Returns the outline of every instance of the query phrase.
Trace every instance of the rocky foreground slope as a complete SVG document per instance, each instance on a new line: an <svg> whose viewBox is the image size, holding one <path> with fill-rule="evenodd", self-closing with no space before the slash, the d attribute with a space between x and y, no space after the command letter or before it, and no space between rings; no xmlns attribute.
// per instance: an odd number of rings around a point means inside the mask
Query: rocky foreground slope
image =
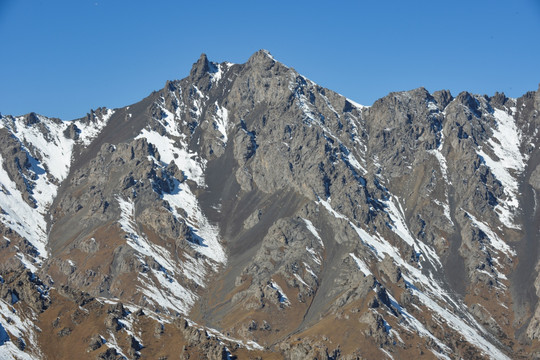
<svg viewBox="0 0 540 360"><path fill-rule="evenodd" d="M258 51L244 64L212 63L202 54L186 79L166 82L165 87L135 104L117 109L99 109L78 120L66 122L33 114L0 118L0 209L0 358L41 359L87 358L92 359L142 358L281 359L468 358L540 358L540 324L538 252L540 170L539 131L540 90L513 100L500 93L492 97L421 89L389 94L368 108L318 85L273 59L267 51Z"/></svg>

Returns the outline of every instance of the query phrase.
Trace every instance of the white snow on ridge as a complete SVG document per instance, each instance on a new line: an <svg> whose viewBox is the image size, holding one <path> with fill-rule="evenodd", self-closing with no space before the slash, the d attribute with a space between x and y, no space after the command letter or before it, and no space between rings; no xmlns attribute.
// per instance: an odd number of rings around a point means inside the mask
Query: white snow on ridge
<svg viewBox="0 0 540 360"><path fill-rule="evenodd" d="M119 222L122 229L126 234L127 243L140 254L154 259L163 267L161 271L149 270L155 276L151 277L143 272L139 274L144 280L142 285L138 287L141 293L147 297L147 300L157 306L161 306L187 314L192 305L195 303L197 296L180 284L174 277L177 267L170 254L167 250L159 246L148 241L144 235L138 232L134 217L135 212L133 200L126 200L118 196L116 198L119 204L121 211L121 216ZM146 263L141 256L140 261ZM157 279L158 285L152 280ZM204 271L203 267L200 271Z"/></svg>
<svg viewBox="0 0 540 360"><path fill-rule="evenodd" d="M452 353L451 349L447 346L440 340L436 337L417 319L413 316L404 308L400 306L396 300L392 295L388 293L389 298L391 303L400 314L403 315L403 319L410 329L414 329L420 336L425 337L431 338L441 349L447 353ZM442 353L438 353L431 349L437 358L450 359L447 355Z"/></svg>
<svg viewBox="0 0 540 360"><path fill-rule="evenodd" d="M225 263L226 257L224 250L219 241L219 231L210 225L198 207L195 196L189 190L187 186L176 194L164 194L163 198L169 202L173 208L182 208L187 212L188 216L187 223L194 227L194 231L202 240L202 244L191 244L198 252L219 263ZM169 251L159 246L148 241L145 236L138 232L134 217L134 203L131 199L126 200L117 195L117 200L121 210L121 217L119 223L123 231L127 234L126 238L129 245L143 255L154 258L170 275L174 275L176 271L176 264L172 259ZM203 279L206 274L204 265L197 261L188 259L182 266L185 275L203 287ZM173 213L178 217L181 217L174 209Z"/></svg>
<svg viewBox="0 0 540 360"><path fill-rule="evenodd" d="M265 54L266 56L275 61L275 59L268 50L264 49L261 49L261 52Z"/></svg>
<svg viewBox="0 0 540 360"><path fill-rule="evenodd" d="M299 107L307 118L312 122L317 122L317 121L314 114L310 108L306 101L307 101L306 97L303 95L301 95L297 97L297 103Z"/></svg>
<svg viewBox="0 0 540 360"><path fill-rule="evenodd" d="M121 211L121 216L119 222L122 229L126 234L127 243L141 254L149 257L153 257L156 261L168 271L174 274L175 265L171 258L169 251L157 245L150 242L144 235L139 233L134 217L135 213L135 207L133 201L130 199L126 200L119 196L116 197Z"/></svg>
<svg viewBox="0 0 540 360"><path fill-rule="evenodd" d="M368 173L366 169L362 166L361 166L359 162L352 153L353 152L349 152L347 155L347 159L350 164L355 168L360 171L364 175Z"/></svg>
<svg viewBox="0 0 540 360"><path fill-rule="evenodd" d="M223 74L223 70L222 69L221 64L217 64L213 66L217 67L215 72L211 74L211 79L212 83L218 83L221 79Z"/></svg>
<svg viewBox="0 0 540 360"><path fill-rule="evenodd" d="M177 183L177 191L170 194L163 193L163 199L169 202L173 210L173 214L178 218L183 218L175 209L183 209L188 215L184 219L192 228L196 236L200 238L201 244L190 243L190 245L200 253L217 263L226 263L226 254L224 249L220 242L219 230L217 226L211 225L200 209L196 196L191 191L188 185L185 183Z"/></svg>
<svg viewBox="0 0 540 360"><path fill-rule="evenodd" d="M436 252L429 246L415 239L410 232L404 218L404 213L398 198L393 197L399 206L399 210L391 199L384 203L387 205L388 213L393 222L392 227L391 227L394 232L409 245L414 248L418 247L421 251L423 256L436 268L436 265L442 268L442 264Z"/></svg>
<svg viewBox="0 0 540 360"><path fill-rule="evenodd" d="M482 149L477 150L478 155L482 157L487 165L495 176L502 183L507 199L499 203L496 208L500 220L506 227L510 228L519 229L519 226L513 222L513 214L519 207L518 196L519 192L517 180L510 171L514 171L520 174L525 168L525 162L527 157L520 152L521 137L514 120L513 116L502 110L495 109L493 115L497 123L497 127L493 129L493 137L489 139L488 143L499 160L494 160Z"/></svg>
<svg viewBox="0 0 540 360"><path fill-rule="evenodd" d="M294 71L290 72L291 78L289 82L288 88L293 94L296 99L296 103L306 117L304 120L310 127L312 122L316 122L318 126L324 127L317 119L317 115L311 109L311 105L308 100L306 96L301 92L296 89L303 86L297 82L298 77L299 78L306 82L309 82L312 86L316 86L316 84L310 80L299 74ZM329 130L322 128L326 131L331 134Z"/></svg>
<svg viewBox="0 0 540 360"><path fill-rule="evenodd" d="M194 118L199 118L202 114L202 107L205 103L205 97L201 91L194 85L192 85L192 86L196 92L199 97L199 99L193 99L193 105L195 109L196 110L190 109L191 113L196 117Z"/></svg>
<svg viewBox="0 0 540 360"><path fill-rule="evenodd" d="M16 117L12 123L8 118L3 118L0 127L7 127L12 133L23 145L32 144L36 153L31 155L36 158L41 156L41 162L47 169L49 174L61 181L68 175L71 162L71 158L74 141L65 137L63 133L68 126L67 122L54 121L41 115L36 115L39 120L39 124L46 130L44 131L36 124L28 126L24 124L24 116Z"/></svg>
<svg viewBox="0 0 540 360"><path fill-rule="evenodd" d="M197 198L185 182L180 183L177 179L176 184L176 190L171 193L165 193L161 196L164 200L168 201L172 208L174 216L184 219L193 229L196 236L201 240L200 244L190 242L190 245L200 253L217 263L226 263L226 254L220 242L219 229L210 223L203 213L199 206ZM154 131L143 129L137 138L144 137L157 148L162 160L166 165L173 161L182 172L190 179L196 182L198 186L204 186L204 168L206 164L205 160L199 157L198 153L191 153L187 150L187 146L181 143L179 147L175 146L175 141L166 136L161 135ZM181 216L176 209L182 209L187 213L186 217ZM186 269L189 274L189 269L190 265L186 265Z"/></svg>
<svg viewBox="0 0 540 360"><path fill-rule="evenodd" d="M311 268L306 262L303 262L303 266L304 265L306 271L315 279L319 278L317 276Z"/></svg>
<svg viewBox="0 0 540 360"><path fill-rule="evenodd" d="M494 138L498 139L499 144L492 139L489 141L492 146L495 153L499 158L504 167L508 169L514 169L518 171L523 171L525 168L525 164L526 156L522 155L519 148L521 143L521 136L518 130L513 117L504 111L495 108L494 112L494 116L498 123L498 127L494 131Z"/></svg>
<svg viewBox="0 0 540 360"><path fill-rule="evenodd" d="M201 159L197 153L192 153L187 150L187 146L182 145L179 147L175 146L175 141L154 131L143 129L137 138L146 138L148 142L154 145L158 150L161 157L161 161L166 164L170 164L170 162L174 162L181 171L190 179L196 182L200 186L204 186L204 170L206 163L205 159Z"/></svg>
<svg viewBox="0 0 540 360"><path fill-rule="evenodd" d="M359 270L366 276L371 275L372 273L369 269L365 263L365 262L360 259L353 253L349 253L350 256L352 257L356 264Z"/></svg>
<svg viewBox="0 0 540 360"><path fill-rule="evenodd" d="M105 345L109 348L115 349L118 353L118 355L122 356L122 358L128 359L128 357L122 352L122 348L118 345L116 338L113 332L108 330L109 338L105 343Z"/></svg>
<svg viewBox="0 0 540 360"><path fill-rule="evenodd" d="M322 263L321 259L318 253L312 248L306 246L306 250L310 253L314 261L319 265L323 264Z"/></svg>
<svg viewBox="0 0 540 360"><path fill-rule="evenodd" d="M433 200L436 204L443 208L443 213L450 223L450 224L454 225L453 220L452 222L451 216L450 207L448 203L444 203L436 199L434 200Z"/></svg>
<svg viewBox="0 0 540 360"><path fill-rule="evenodd" d="M224 73L223 68L229 69L234 64L226 62L225 64L219 64L211 62L210 64L211 68L210 75L212 84L216 84L219 83L222 78Z"/></svg>
<svg viewBox="0 0 540 360"><path fill-rule="evenodd" d="M428 110L435 112L439 111L439 109L437 105L433 101L429 101L428 100L427 105Z"/></svg>
<svg viewBox="0 0 540 360"><path fill-rule="evenodd" d="M156 119L157 122L161 124L169 135L177 137L184 137L184 135L179 132L176 125L176 117L178 116L179 108L177 108L177 115L172 114L162 103L160 106L161 110L165 116L160 119ZM176 95L173 91L174 96L176 97ZM164 99L162 98L163 103L164 103Z"/></svg>
<svg viewBox="0 0 540 360"><path fill-rule="evenodd" d="M296 279L305 286L309 287L309 285L296 273L293 274Z"/></svg>
<svg viewBox="0 0 540 360"><path fill-rule="evenodd" d="M379 260L384 260L385 254L389 255L393 258L401 258L400 255L399 250L393 246L380 236L373 236L369 234L364 230L355 225L345 216L337 212L331 207L330 203L319 198L318 203L324 206L330 214L339 219L346 220L351 227L355 230L361 241L372 250Z"/></svg>
<svg viewBox="0 0 540 360"><path fill-rule="evenodd" d="M349 165L360 171L362 175L367 174L367 170L360 163L353 154L343 143L338 137L337 138L324 123L324 117L320 113L318 114L312 110L312 106L305 95L296 89L301 85L296 82L297 76L309 83L314 87L318 85L312 81L294 72L291 73L292 78L289 83L288 87L296 99L296 104L303 113L305 117L303 120L310 128L314 123L323 130L324 134L329 136L337 142L342 147L342 160ZM335 113L338 118L339 116L330 103L326 96L318 93L325 101L328 108ZM356 142L362 145L360 141L356 138ZM356 130L357 126L355 124L352 129ZM365 163L365 159L361 159L364 163Z"/></svg>
<svg viewBox="0 0 540 360"><path fill-rule="evenodd" d="M225 335L219 331L213 328L202 326L188 318L184 318L190 327L207 332L208 336L213 337L219 340L224 340L229 341L249 350L263 350L265 349L254 341L242 341ZM146 308L145 312L147 316L161 323L172 324L176 318L176 315L170 316L161 312L154 312L150 309ZM127 308L130 312L134 313L140 309L140 305L136 305L126 302L122 302L125 308ZM95 299L101 303L112 304L118 304L120 300L112 300L108 298L98 298ZM122 323L127 323L131 329L133 329L133 324L131 319L128 320L124 319ZM134 330L123 328L128 334L132 334Z"/></svg>
<svg viewBox="0 0 540 360"><path fill-rule="evenodd" d="M0 168L0 207L5 211L0 216L0 221L26 239L36 247L42 257L47 257L46 245L48 241L47 224L44 217L57 194L57 184L65 179L69 173L71 165L73 148L75 141L65 137L64 132L71 123L50 119L40 115L36 115L38 122L30 125L25 125L25 116L0 118L0 128L7 128L19 142L23 150L27 152L31 165L29 171L34 173L31 179L26 179L31 189L30 193L36 203L36 209L30 206L22 200L22 195L17 189L15 184L4 169ZM99 134L114 112L113 110L107 110L107 115L98 118L96 123L85 125L80 122L74 122L81 131L78 142L87 145ZM34 266L24 259L20 259L31 270ZM7 160L0 158L0 164Z"/></svg>
<svg viewBox="0 0 540 360"><path fill-rule="evenodd" d="M405 281L413 285L410 289L424 305L441 317L447 320L447 325L462 334L468 342L479 349L490 357L498 359L510 359L484 337L485 331L468 312L467 306L453 298L432 276L428 277L419 269L413 266L401 257L398 250L379 235L373 236L355 225L345 216L335 211L328 202L319 199L318 203L324 206L330 214L337 218L346 220L357 233L361 241L372 250L377 257L382 260L386 254L390 256L402 270L402 275ZM406 322L422 336L428 336L436 340L439 345L443 343L410 314ZM449 309L452 307L465 314L464 318L455 314ZM447 305L449 308L440 306L435 299Z"/></svg>
<svg viewBox="0 0 540 360"><path fill-rule="evenodd" d="M197 328L208 333L208 335L218 339L219 340L224 340L238 344L241 347L243 347L249 350L264 350L264 347L263 347L254 341L251 340L247 341L243 341L236 339L230 337L213 328L201 326L190 319L186 319L189 325L189 326Z"/></svg>
<svg viewBox="0 0 540 360"><path fill-rule="evenodd" d="M320 92L319 93L319 94L324 100L327 107L333 112L336 117L336 118L340 118L340 116L335 109L327 97Z"/></svg>
<svg viewBox="0 0 540 360"><path fill-rule="evenodd" d="M127 334L131 336L140 344L144 346L144 344L141 338L141 334L140 330L137 335L134 330L134 323L133 325L134 316L133 314L129 314L126 318L125 316L121 321L117 321L122 325L122 330L126 332Z"/></svg>
<svg viewBox="0 0 540 360"><path fill-rule="evenodd" d="M466 214L471 218L472 224L486 234L490 240L490 244L497 250L509 256L516 256L516 252L504 241L493 231L491 229L487 224L477 219L471 214L467 212Z"/></svg>
<svg viewBox="0 0 540 360"><path fill-rule="evenodd" d="M10 178L4 169L2 157L0 155L0 206L3 210L0 214L0 221L8 227L29 241L35 246L42 257L47 257L48 253L46 248L47 240L47 225L42 212L43 206L47 206L49 203L39 204L37 208L33 208L24 201L14 182ZM54 196L56 193L56 188L53 184Z"/></svg>
<svg viewBox="0 0 540 360"><path fill-rule="evenodd" d="M182 269L183 274L189 279L193 281L201 287L205 287L207 273L205 269L205 263L204 259L200 258L192 258L189 254L185 253L183 255L185 259L180 265Z"/></svg>
<svg viewBox="0 0 540 360"><path fill-rule="evenodd" d="M318 240L321 247L324 248L324 244L316 229L313 224L309 220L302 218L306 225L306 227L317 239ZM306 250L310 253L315 263L316 263L321 266L322 262L322 258L313 247L310 247L306 246Z"/></svg>
<svg viewBox="0 0 540 360"><path fill-rule="evenodd" d="M140 273L139 276L143 278L142 283L145 285L138 286L138 290L145 296L147 301L154 304L156 306L161 306L168 309L172 309L186 315L187 315L198 297L175 280L165 276L165 274L152 270L153 277L157 280L158 284L155 284L152 278L148 274Z"/></svg>
<svg viewBox="0 0 540 360"><path fill-rule="evenodd" d="M319 241L321 246L324 248L324 244L317 230L310 220L308 220L304 218L301 219L306 223L306 227Z"/></svg>
<svg viewBox="0 0 540 360"><path fill-rule="evenodd" d="M361 110L363 110L369 108L369 106L362 105L348 98L346 98L347 101L355 107Z"/></svg>
<svg viewBox="0 0 540 360"><path fill-rule="evenodd" d="M106 114L97 116L96 117L96 122L84 123L81 121L74 121L75 124L81 131L78 142L79 141L85 146L87 146L100 134L103 129L108 123L115 111L111 109L107 109Z"/></svg>
<svg viewBox="0 0 540 360"><path fill-rule="evenodd" d="M441 172L446 183L450 183L449 179L448 178L448 168L446 160L442 153L442 149L444 144L444 134L442 130L440 132L440 140L438 148L432 150L428 150L428 153L433 154L436 158L440 164Z"/></svg>
<svg viewBox="0 0 540 360"><path fill-rule="evenodd" d="M227 133L227 129L229 124L228 115L228 111L226 108L219 106L219 105L216 100L215 105L216 111L214 116L215 126L216 126L218 131L222 134L222 139L225 144L227 143L228 139Z"/></svg>
<svg viewBox="0 0 540 360"><path fill-rule="evenodd" d="M449 184L448 173L448 172L446 160L442 154L441 151L442 144L438 149L430 150L428 150L428 153L433 154L436 158L440 164L441 172L445 181Z"/></svg>
<svg viewBox="0 0 540 360"><path fill-rule="evenodd" d="M279 302L285 304L283 305L289 306L290 304L290 302L286 295L278 284L273 281L272 280L268 286L273 289L277 291Z"/></svg>
<svg viewBox="0 0 540 360"><path fill-rule="evenodd" d="M394 360L394 358L388 351L381 347L382 348L379 348L380 351L387 356L390 360Z"/></svg>
<svg viewBox="0 0 540 360"><path fill-rule="evenodd" d="M33 259L38 261L34 263L32 260L29 260L30 256L25 254L19 251L16 255L24 266L25 268L29 269L32 273L36 273L37 270L38 272L38 267L36 267L41 265L39 259Z"/></svg>
<svg viewBox="0 0 540 360"><path fill-rule="evenodd" d="M435 156L439 163L442 175L445 181L445 185L452 184L448 177L448 168L446 160L442 153L442 150L444 142L444 134L441 130L440 134L441 138L440 139L440 143L437 149L429 150L427 152ZM450 210L448 192L447 188L445 188L445 203L438 200L434 200L435 203L443 208L444 214L452 225L454 224L451 218L451 214Z"/></svg>

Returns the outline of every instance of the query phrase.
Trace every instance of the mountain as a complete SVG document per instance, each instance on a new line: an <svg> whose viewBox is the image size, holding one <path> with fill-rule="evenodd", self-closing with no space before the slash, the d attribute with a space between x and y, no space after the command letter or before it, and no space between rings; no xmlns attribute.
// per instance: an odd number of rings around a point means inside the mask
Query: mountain
<svg viewBox="0 0 540 360"><path fill-rule="evenodd" d="M203 53L185 79L172 81L140 102L118 109L96 109L80 120L64 121L35 114L0 117L0 187L0 358L35 359L205 358L212 359L341 359L408 358L527 359L540 356L540 285L538 248L540 171L539 131L540 90L514 99L498 93L491 97L462 92L455 97L447 90L430 93L424 88L390 94L366 107L309 80L261 49L244 64L213 63Z"/></svg>

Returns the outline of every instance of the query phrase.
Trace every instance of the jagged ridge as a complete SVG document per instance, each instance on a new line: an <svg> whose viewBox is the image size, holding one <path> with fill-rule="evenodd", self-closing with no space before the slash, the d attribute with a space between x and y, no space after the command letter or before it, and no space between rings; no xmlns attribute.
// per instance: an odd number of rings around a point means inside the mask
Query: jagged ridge
<svg viewBox="0 0 540 360"><path fill-rule="evenodd" d="M10 146L2 152L2 190L0 202L5 243L1 256L12 258L1 275L27 267L49 287L66 285L100 299L128 304L172 324L181 315L255 345L211 352L219 356L243 349L278 353L287 358L325 357L370 358L385 355L483 358L529 357L538 347L536 297L528 298L523 288L530 289L536 276L536 206L539 91L514 100L500 94L490 97L462 93L454 98L447 90L431 94L423 88L388 95L368 108L314 83L273 58L267 51L258 51L245 64L213 63L203 53L186 79L166 82L165 87L137 104L114 110L100 109L85 118L69 123L32 114L22 117L2 116L2 135ZM153 353L155 340L138 340L131 356ZM99 334L119 355L123 350L113 335L122 328ZM57 310L54 300L50 308L33 310L42 320ZM9 350L12 355L40 352L39 341L33 349Z"/></svg>

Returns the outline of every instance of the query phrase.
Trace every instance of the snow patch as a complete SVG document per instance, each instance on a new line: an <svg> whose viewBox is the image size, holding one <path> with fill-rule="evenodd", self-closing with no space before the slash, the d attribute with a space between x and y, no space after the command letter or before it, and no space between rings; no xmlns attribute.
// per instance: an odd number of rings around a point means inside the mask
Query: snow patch
<svg viewBox="0 0 540 360"><path fill-rule="evenodd" d="M351 104L358 109L363 110L369 108L369 106L362 105L348 98L346 98L346 102L347 101Z"/></svg>
<svg viewBox="0 0 540 360"><path fill-rule="evenodd" d="M273 281L270 281L269 285L268 286L273 289L276 290L278 297L279 302L287 306L291 305L289 300L279 285Z"/></svg>
<svg viewBox="0 0 540 360"><path fill-rule="evenodd" d="M302 219L305 223L308 230L318 239L321 246L322 247L324 248L324 244L317 230L314 226L311 221L303 218Z"/></svg>
<svg viewBox="0 0 540 360"><path fill-rule="evenodd" d="M428 150L428 154L429 153L435 156L439 163L440 164L441 172L446 183L450 183L450 182L448 178L448 169L447 165L446 160L442 154L440 148L439 148L432 150Z"/></svg>
<svg viewBox="0 0 540 360"><path fill-rule="evenodd" d="M452 222L451 216L450 207L448 203L444 203L440 201L435 199L436 200L433 200L437 205L443 208L443 213L450 223L452 225L454 225L453 220Z"/></svg>
<svg viewBox="0 0 540 360"><path fill-rule="evenodd" d="M139 135L135 138L146 138L148 142L156 147L161 157L161 161L166 164L174 162L181 171L190 179L196 182L198 186L205 186L204 175L204 171L206 164L206 160L200 158L196 152L190 152L185 144L181 143L179 146L175 146L175 141L166 136L160 134L154 131L143 129Z"/></svg>
<svg viewBox="0 0 540 360"><path fill-rule="evenodd" d="M165 100L166 99L162 98L162 104L160 104L160 108L162 112L161 118L155 120L165 129L166 133L172 136L182 138L186 136L179 132L177 128L177 122L178 112L176 115L166 109L165 104ZM173 93L176 98L176 95L173 91Z"/></svg>
<svg viewBox="0 0 540 360"><path fill-rule="evenodd" d="M109 338L110 339L106 340L105 344L108 348L112 348L116 350L118 354L124 358L124 359L128 359L128 357L123 353L121 348L118 344L115 336L113 332L109 331Z"/></svg>
<svg viewBox="0 0 540 360"><path fill-rule="evenodd" d="M198 252L217 263L226 263L226 256L225 251L220 242L219 228L211 224L205 216L199 206L197 198L191 191L186 182L180 183L175 179L175 190L171 193L165 193L161 196L171 205L173 215L178 218L182 218L192 227L194 234L201 240L198 244L190 242L191 246L195 248ZM183 209L187 215L186 217L181 216L176 209Z"/></svg>
<svg viewBox="0 0 540 360"><path fill-rule="evenodd" d="M221 80L223 78L224 70L228 70L234 64L230 63L227 62L223 64L219 64L211 62L210 65L210 73L211 81L213 85L218 84Z"/></svg>
<svg viewBox="0 0 540 360"><path fill-rule="evenodd" d="M22 196L15 184L4 169L0 169L0 207L4 210L0 217L0 221L33 244L43 258L48 256L46 245L48 241L46 217L49 207L56 196L58 184L66 178L70 170L74 140L66 138L64 134L70 123L48 118L40 115L36 115L37 122L29 125L25 124L25 117L0 117L0 128L7 128L21 145L21 149L25 151L30 162L30 168L27 170L34 174L26 179L30 194L35 201L36 208L33 208L23 201ZM81 131L78 142L87 145L99 134L114 112L108 109L105 115L97 118L97 122L90 124L83 124L80 120L74 122ZM33 271L35 269L30 262L21 259L25 265ZM0 157L0 164L6 161Z"/></svg>
<svg viewBox="0 0 540 360"><path fill-rule="evenodd" d="M404 219L404 213L398 198L394 197L399 206L399 210L391 199L384 203L387 205L387 212L392 221L391 228L395 233L409 245L415 248L419 248L428 261L435 267L437 265L442 268L442 264L437 254L434 249L420 241L416 240L412 235Z"/></svg>
<svg viewBox="0 0 540 360"><path fill-rule="evenodd" d="M353 253L349 253L350 256L352 257L356 264L358 268L364 275L365 276L372 275L372 273L369 269L365 263L365 262L360 259Z"/></svg>
<svg viewBox="0 0 540 360"><path fill-rule="evenodd" d="M518 182L512 171L517 175L525 169L525 162L527 157L520 152L521 136L515 123L514 117L505 111L498 109L494 109L493 116L497 123L493 131L493 136L487 142L492 149L498 160L495 160L491 157L482 149L477 150L477 154L482 157L488 167L503 186L505 194L507 198L500 201L495 210L499 216L500 221L508 228L518 229L521 227L513 222L514 215L519 209L519 196Z"/></svg>
<svg viewBox="0 0 540 360"><path fill-rule="evenodd" d="M39 349L34 349L34 345L38 344L36 330L40 331L34 323L33 319L28 318L23 314L19 312L12 306L8 304L3 300L0 300L0 359L9 359L30 360L43 357L40 353L32 354L32 351L39 351ZM12 340L16 338L26 338L26 342L27 350L21 351Z"/></svg>
<svg viewBox="0 0 540 360"><path fill-rule="evenodd" d="M305 269L314 279L317 279L318 278L316 274L313 271L309 265L305 262L303 262Z"/></svg>
<svg viewBox="0 0 540 360"><path fill-rule="evenodd" d="M314 261L319 265L321 265L322 264L321 259L319 255L313 248L307 247L306 246L306 250L311 254Z"/></svg>
<svg viewBox="0 0 540 360"><path fill-rule="evenodd" d="M467 216L471 219L473 225L479 229L487 235L490 241L491 246L497 250L511 257L516 256L516 252L505 242L485 223L477 219L471 214L467 212Z"/></svg>
<svg viewBox="0 0 540 360"><path fill-rule="evenodd" d="M8 174L4 169L2 156L0 154L0 206L3 211L0 214L0 220L5 225L32 243L36 247L41 257L47 257L48 253L46 247L48 239L47 230L47 224L44 217L47 207L51 203L56 192L56 186L50 183L48 187L42 186L42 190L47 189L49 192L43 192L37 207L33 208L24 201L21 194L18 190L16 185L11 179ZM46 178L42 174L38 180ZM43 185L47 184L47 180L43 180ZM50 201L45 201L46 198L50 198Z"/></svg>
<svg viewBox="0 0 540 360"><path fill-rule="evenodd" d="M79 142L86 146L90 145L90 144L101 132L108 123L115 111L111 109L107 109L106 113L104 115L96 116L94 122L84 123L80 120L74 120L75 125L79 128L81 132L79 135Z"/></svg>
<svg viewBox="0 0 540 360"><path fill-rule="evenodd" d="M119 196L116 196L121 212L119 223L122 229L126 234L127 243L141 254L153 258L162 266L172 273L175 267L174 263L171 259L169 251L160 246L150 242L144 235L139 233L135 219L135 207L132 199L128 199L126 200Z"/></svg>
<svg viewBox="0 0 540 360"><path fill-rule="evenodd" d="M207 327L203 327L199 325L190 319L186 319L189 325L189 326L197 328L202 331L206 331L208 335L213 337L221 341L225 340L230 342L235 343L240 346L252 351L255 350L260 350L261 352L265 348L254 341L250 340L246 342L236 339L230 337L225 335L216 329Z"/></svg>
<svg viewBox="0 0 540 360"><path fill-rule="evenodd" d="M218 105L217 100L215 103L215 109L216 109L214 118L215 124L216 129L222 134L222 139L225 144L226 144L228 140L227 131L229 123L228 114L228 110L225 108Z"/></svg>
<svg viewBox="0 0 540 360"><path fill-rule="evenodd" d="M160 306L164 308L173 309L185 315L188 315L190 309L197 300L197 296L180 284L174 279L154 270L149 271L154 276L150 277L147 273L141 273L140 276L145 280L141 282L145 285L138 286L138 290L144 295L146 300L156 306ZM155 282L153 279L157 280L157 285Z"/></svg>
<svg viewBox="0 0 540 360"><path fill-rule="evenodd" d="M39 121L38 123L30 125L24 124L24 116L14 118L3 117L0 123L0 128L7 127L15 137L28 149L30 144L32 148L30 152L34 158L38 158L48 171L48 173L58 180L61 181L66 178L69 172L74 141L65 137L64 132L68 126L68 122L63 122L59 120L53 120L40 115L36 115Z"/></svg>
<svg viewBox="0 0 540 360"><path fill-rule="evenodd" d="M447 321L447 325L462 334L469 343L478 348L484 353L491 357L499 359L509 359L496 346L488 341L482 334L486 334L485 331L467 311L467 306L458 300L456 301L434 278L431 273L429 277L424 274L421 269L415 267L401 257L398 250L391 245L383 238L378 235L370 235L362 229L356 226L345 216L335 211L328 202L319 199L318 203L324 206L328 212L337 218L346 220L357 233L361 241L382 260L384 253L388 254L402 270L402 275L409 289L424 305ZM400 311L407 316L407 324L422 336L432 338L447 353L451 353L449 349L417 320L404 309L399 307ZM445 304L445 307L440 306L434 298ZM455 315L454 310L463 315L462 316Z"/></svg>
<svg viewBox="0 0 540 360"><path fill-rule="evenodd" d="M298 274L294 273L295 278L305 286L309 287L309 286Z"/></svg>
<svg viewBox="0 0 540 360"><path fill-rule="evenodd" d="M152 243L143 235L138 232L137 226L134 217L135 211L134 202L130 199L126 200L118 196L116 198L119 204L121 211L121 216L119 223L123 231L126 232L126 239L128 244L139 253L139 260L144 264L146 263L142 255L152 258L163 268L158 271L151 268L149 272L154 276L150 277L147 273L140 273L139 276L143 278L143 286L139 286L140 292L146 296L149 302L163 307L176 310L186 315L193 304L194 304L197 298L194 294L179 283L174 277L177 267L170 254L167 250L157 245ZM198 268L199 272L204 276L204 268ZM190 269L187 273L191 275L194 269Z"/></svg>

